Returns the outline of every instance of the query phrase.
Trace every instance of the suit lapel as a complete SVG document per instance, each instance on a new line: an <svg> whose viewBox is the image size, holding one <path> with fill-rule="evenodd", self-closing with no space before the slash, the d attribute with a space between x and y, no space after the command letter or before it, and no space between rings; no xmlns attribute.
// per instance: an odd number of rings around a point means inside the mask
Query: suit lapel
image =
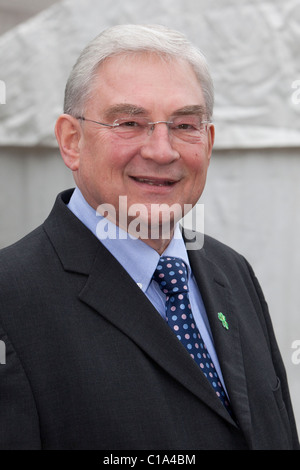
<svg viewBox="0 0 300 470"><path fill-rule="evenodd" d="M229 397L236 417L241 428L249 430L250 426L250 412L241 343L239 331L238 316L237 306L235 304L231 288L227 279L222 270L207 258L204 248L200 251L189 251L189 256L192 269L201 293L206 310L212 333L215 347ZM228 328L224 327L222 322L218 317L219 312L225 316Z"/></svg>

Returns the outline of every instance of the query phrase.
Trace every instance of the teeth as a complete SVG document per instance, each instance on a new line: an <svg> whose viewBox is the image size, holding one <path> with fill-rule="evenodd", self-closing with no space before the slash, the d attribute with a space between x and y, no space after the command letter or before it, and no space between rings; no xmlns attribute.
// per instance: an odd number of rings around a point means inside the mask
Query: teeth
<svg viewBox="0 0 300 470"><path fill-rule="evenodd" d="M162 183L159 183L155 181L146 179L138 178L136 178L137 181L148 184L148 185L157 186L163 186L172 184L172 182L166 181Z"/></svg>

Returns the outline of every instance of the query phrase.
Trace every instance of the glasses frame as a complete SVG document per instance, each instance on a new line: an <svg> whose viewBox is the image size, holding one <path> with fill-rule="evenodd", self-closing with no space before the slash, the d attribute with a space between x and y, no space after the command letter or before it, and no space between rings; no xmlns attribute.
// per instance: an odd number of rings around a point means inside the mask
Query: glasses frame
<svg viewBox="0 0 300 470"><path fill-rule="evenodd" d="M117 122L117 120L111 124L99 122L99 121L94 120L86 118L83 116L76 116L76 119L88 122L90 122L103 126L114 129L122 125ZM166 124L167 126L173 124L173 121L157 121L155 122L149 122L148 121L147 126L151 126L153 127L149 127L149 129L147 133L149 136L150 131L153 131L156 124ZM208 120L204 120L200 121L200 124L206 124L208 125L212 123L212 121ZM126 138L119 136L125 140L126 140ZM185 141L184 140L185 139L180 139L181 140Z"/></svg>

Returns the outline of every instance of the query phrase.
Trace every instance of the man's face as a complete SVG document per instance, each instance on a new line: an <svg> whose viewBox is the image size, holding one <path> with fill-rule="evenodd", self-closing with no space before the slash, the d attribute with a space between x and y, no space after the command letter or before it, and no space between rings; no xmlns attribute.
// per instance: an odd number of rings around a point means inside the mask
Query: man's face
<svg viewBox="0 0 300 470"><path fill-rule="evenodd" d="M127 196L127 208L135 204L140 204L147 208L147 219L145 223L151 224L151 206L165 204L169 206L176 204L183 208L185 204L195 204L203 191L213 143L214 131L212 126L204 132L200 142L194 143L172 138L165 123L157 124L152 132L141 140L123 139L113 129L90 122L81 121L82 135L80 141L80 155L78 168L74 173L76 183L90 205L96 209L101 204L112 204L118 215L119 205L119 196ZM93 84L93 93L86 106L85 118L105 123L112 123L117 119L123 117L127 107L139 110L139 115L149 118L149 122L168 121L182 109L188 107L206 107L201 87L191 66L185 61L163 61L154 55L139 54L125 57L117 56L109 59L100 66L98 75Z"/></svg>

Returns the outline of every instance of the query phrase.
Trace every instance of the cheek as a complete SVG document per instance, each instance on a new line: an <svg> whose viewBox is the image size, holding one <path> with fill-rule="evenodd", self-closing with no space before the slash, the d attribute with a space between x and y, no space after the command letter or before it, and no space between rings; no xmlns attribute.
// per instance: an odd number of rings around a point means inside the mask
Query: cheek
<svg viewBox="0 0 300 470"><path fill-rule="evenodd" d="M189 176L190 186L189 190L193 198L199 199L203 191L205 185L207 172L209 164L209 159L205 153L199 152L195 152L191 157L189 161Z"/></svg>
<svg viewBox="0 0 300 470"><path fill-rule="evenodd" d="M89 171L91 177L94 178L96 177L102 179L107 180L114 175L120 174L128 161L128 157L126 152L119 144L115 143L112 135L107 133L93 136L93 138L87 139L86 144L82 152L84 156L83 161L86 170Z"/></svg>
<svg viewBox="0 0 300 470"><path fill-rule="evenodd" d="M190 157L188 162L188 166L190 174L195 176L195 178L197 178L201 176L206 174L209 164L209 159L206 152L202 152L200 151L198 152L194 152Z"/></svg>

